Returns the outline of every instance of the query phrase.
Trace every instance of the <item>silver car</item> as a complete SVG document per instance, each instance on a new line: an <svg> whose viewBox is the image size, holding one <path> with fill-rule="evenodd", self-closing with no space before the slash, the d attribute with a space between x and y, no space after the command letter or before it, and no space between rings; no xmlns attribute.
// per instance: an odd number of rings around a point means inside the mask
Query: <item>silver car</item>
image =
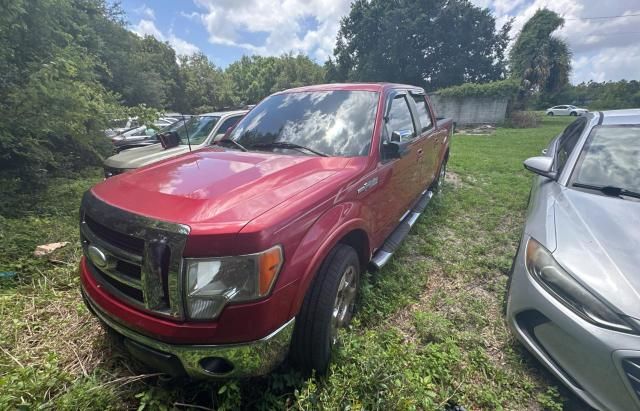
<svg viewBox="0 0 640 411"><path fill-rule="evenodd" d="M525 168L537 174L533 185L525 228L513 265L507 295L507 321L518 339L555 375L590 406L603 410L640 410L640 109L588 113L575 121L543 150L544 156L531 158L525 161Z"/></svg>
<svg viewBox="0 0 640 411"><path fill-rule="evenodd" d="M180 144L175 147L164 149L160 143L144 146L123 151L105 160L104 165L105 179L126 171L134 169L186 153L190 150L189 142L192 150L205 147L222 138L228 129L236 124L247 112L246 109L239 111L217 112L204 114L179 121L170 126L170 130L177 132L180 137Z"/></svg>

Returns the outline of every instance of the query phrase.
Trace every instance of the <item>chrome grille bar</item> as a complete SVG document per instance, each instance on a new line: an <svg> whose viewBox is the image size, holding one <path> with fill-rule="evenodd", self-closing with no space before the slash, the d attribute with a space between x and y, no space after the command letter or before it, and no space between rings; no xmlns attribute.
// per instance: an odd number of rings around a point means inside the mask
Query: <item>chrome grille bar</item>
<svg viewBox="0 0 640 411"><path fill-rule="evenodd" d="M105 203L96 198L91 192L86 192L82 200L80 229L84 252L90 262L89 249L92 245L99 248L107 257L108 263L100 267L92 265L93 271L98 278L102 273L111 280L108 289L116 292L118 296L143 309L155 314L177 318L183 318L181 291L181 265L183 251L190 228L185 225L156 220L128 212ZM110 238L117 242L121 239L125 240L144 241L142 255L138 255L115 244L106 237ZM107 227L104 239L99 233L94 233L85 221L85 217L98 223L100 227ZM141 298L133 298L131 294L139 297L140 293L127 292L126 286L141 291ZM118 263L130 264L119 270ZM137 279L135 274L139 266L141 276ZM125 288L117 285L121 283Z"/></svg>

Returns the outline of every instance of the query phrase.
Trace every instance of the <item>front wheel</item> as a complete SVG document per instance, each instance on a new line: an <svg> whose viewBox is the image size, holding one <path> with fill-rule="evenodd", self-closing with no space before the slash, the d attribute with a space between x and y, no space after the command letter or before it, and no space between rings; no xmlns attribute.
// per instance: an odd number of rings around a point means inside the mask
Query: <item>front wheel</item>
<svg viewBox="0 0 640 411"><path fill-rule="evenodd" d="M552 116L555 114L553 112L549 112L548 111L547 116Z"/></svg>
<svg viewBox="0 0 640 411"><path fill-rule="evenodd" d="M577 116L577 112L572 112L571 111L570 116Z"/></svg>
<svg viewBox="0 0 640 411"><path fill-rule="evenodd" d="M349 325L354 312L360 277L360 267L358 255L352 247L339 243L329 254L323 262L305 297L303 304L297 318L291 346L291 357L294 363L305 373L309 373L313 370L322 375L327 371L331 358L331 352L338 339L338 330Z"/></svg>

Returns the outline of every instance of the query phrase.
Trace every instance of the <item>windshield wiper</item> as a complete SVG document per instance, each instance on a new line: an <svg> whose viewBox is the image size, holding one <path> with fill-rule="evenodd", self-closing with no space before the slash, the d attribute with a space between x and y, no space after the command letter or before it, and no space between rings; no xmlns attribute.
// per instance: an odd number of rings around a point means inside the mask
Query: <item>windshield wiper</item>
<svg viewBox="0 0 640 411"><path fill-rule="evenodd" d="M289 142L281 141L273 141L275 142L262 143L258 143L254 144L249 148L268 148L272 147L277 148L287 148L292 149L305 150L314 154L324 157L328 157L328 154L317 151L308 147Z"/></svg>
<svg viewBox="0 0 640 411"><path fill-rule="evenodd" d="M231 143L238 148L243 151L246 152L249 150L239 143L231 139L222 139L214 143L216 145L220 145L223 143Z"/></svg>
<svg viewBox="0 0 640 411"><path fill-rule="evenodd" d="M640 193L619 187L613 186L602 186L594 185L579 183L573 183L573 187L583 188L592 190L599 191L608 196L618 197L623 196L633 197L636 198L640 198Z"/></svg>

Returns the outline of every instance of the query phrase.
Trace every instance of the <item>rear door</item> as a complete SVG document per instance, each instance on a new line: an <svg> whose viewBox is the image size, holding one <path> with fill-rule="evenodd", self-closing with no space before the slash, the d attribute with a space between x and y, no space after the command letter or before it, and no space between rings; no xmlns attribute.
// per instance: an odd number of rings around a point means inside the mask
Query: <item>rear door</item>
<svg viewBox="0 0 640 411"><path fill-rule="evenodd" d="M411 99L414 104L418 125L419 135L417 143L420 146L419 151L419 160L421 164L421 175L419 180L419 184L422 189L426 189L434 179L437 173L438 160L439 156L439 148L436 139L435 133L436 129L434 120L427 105L424 93L418 92L411 92Z"/></svg>

